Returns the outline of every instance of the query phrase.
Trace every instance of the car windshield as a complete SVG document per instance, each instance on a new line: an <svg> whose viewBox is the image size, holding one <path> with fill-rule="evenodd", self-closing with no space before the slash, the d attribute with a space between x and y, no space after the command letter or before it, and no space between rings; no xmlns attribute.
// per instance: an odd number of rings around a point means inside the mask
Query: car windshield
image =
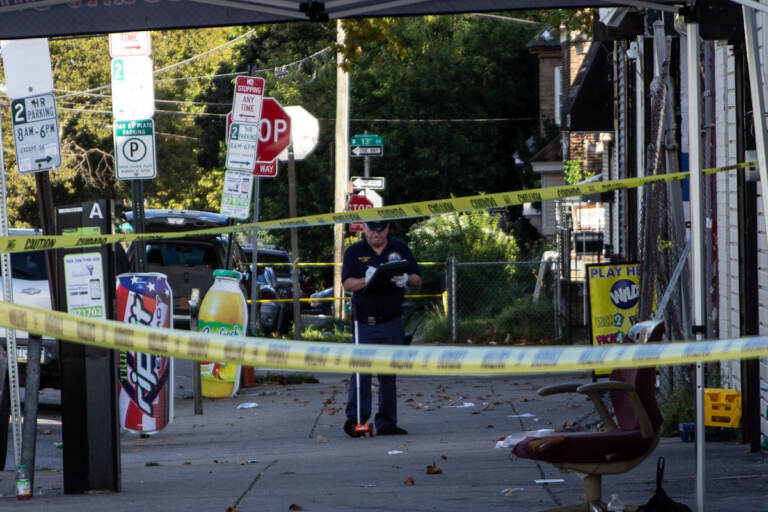
<svg viewBox="0 0 768 512"><path fill-rule="evenodd" d="M47 274L45 256L45 251L31 251L33 252L13 253L11 255L12 278L28 280L47 280Z"/></svg>
<svg viewBox="0 0 768 512"><path fill-rule="evenodd" d="M146 247L146 260L148 264L154 264L164 266L181 265L185 266L202 265L208 265L215 268L217 264L216 257L213 247L209 245L196 245L185 243L164 242L159 244L148 243Z"/></svg>

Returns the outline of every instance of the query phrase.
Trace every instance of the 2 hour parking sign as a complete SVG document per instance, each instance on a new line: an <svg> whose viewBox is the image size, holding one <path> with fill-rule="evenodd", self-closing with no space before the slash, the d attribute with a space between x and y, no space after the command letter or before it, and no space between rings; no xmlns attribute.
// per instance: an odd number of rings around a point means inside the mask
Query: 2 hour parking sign
<svg viewBox="0 0 768 512"><path fill-rule="evenodd" d="M115 149L116 171L117 178L122 180L145 179L154 179L157 175L154 128L154 120L150 119L127 121L114 121L113 129Z"/></svg>
<svg viewBox="0 0 768 512"><path fill-rule="evenodd" d="M29 173L43 171L59 167L61 163L61 156L59 140L57 112L54 94L43 94L14 100L11 103L12 122L17 163L20 173Z"/></svg>

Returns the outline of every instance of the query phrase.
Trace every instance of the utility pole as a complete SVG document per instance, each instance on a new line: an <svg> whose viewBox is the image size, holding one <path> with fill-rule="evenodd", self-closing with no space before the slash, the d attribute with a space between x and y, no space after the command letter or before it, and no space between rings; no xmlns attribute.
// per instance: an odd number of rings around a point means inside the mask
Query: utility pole
<svg viewBox="0 0 768 512"><path fill-rule="evenodd" d="M335 141L334 212L343 212L346 208L346 197L349 172L349 90L350 84L348 72L340 68L345 59L340 51L337 55L337 95ZM344 224L334 224L334 262L338 264L334 265L334 281L335 315L338 319L343 317L343 293L341 277L341 264L343 257ZM346 36L342 24L342 20L337 19L337 42L340 46L345 43Z"/></svg>

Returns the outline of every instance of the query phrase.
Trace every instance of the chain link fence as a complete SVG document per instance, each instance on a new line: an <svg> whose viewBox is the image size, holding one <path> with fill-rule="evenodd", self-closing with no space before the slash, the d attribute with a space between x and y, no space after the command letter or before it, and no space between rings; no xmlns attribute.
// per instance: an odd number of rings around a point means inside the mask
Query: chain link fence
<svg viewBox="0 0 768 512"><path fill-rule="evenodd" d="M560 316L556 273L554 260L518 262L462 262L450 257L445 266L446 311L450 339L456 341L477 338L482 341L508 342L512 340L544 340L553 344L560 336Z"/></svg>

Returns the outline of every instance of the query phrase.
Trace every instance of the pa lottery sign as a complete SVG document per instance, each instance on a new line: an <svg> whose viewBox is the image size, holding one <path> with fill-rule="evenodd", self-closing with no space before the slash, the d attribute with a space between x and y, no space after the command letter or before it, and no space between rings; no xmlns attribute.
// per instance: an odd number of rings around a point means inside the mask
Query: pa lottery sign
<svg viewBox="0 0 768 512"><path fill-rule="evenodd" d="M638 322L638 318L640 295L640 263L607 263L587 265L589 302L590 308L592 341L594 345L601 345L622 343L625 336L633 325Z"/></svg>

